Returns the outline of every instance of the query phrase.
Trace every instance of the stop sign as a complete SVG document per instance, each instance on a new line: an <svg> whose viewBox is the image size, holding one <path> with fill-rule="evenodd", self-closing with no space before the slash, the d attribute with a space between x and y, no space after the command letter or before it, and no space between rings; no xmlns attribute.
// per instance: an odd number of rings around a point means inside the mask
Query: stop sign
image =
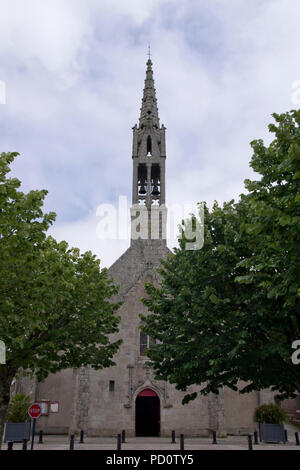
<svg viewBox="0 0 300 470"><path fill-rule="evenodd" d="M38 418L40 415L42 410L41 409L40 405L37 403L35 403L31 405L28 410L28 413L31 418Z"/></svg>

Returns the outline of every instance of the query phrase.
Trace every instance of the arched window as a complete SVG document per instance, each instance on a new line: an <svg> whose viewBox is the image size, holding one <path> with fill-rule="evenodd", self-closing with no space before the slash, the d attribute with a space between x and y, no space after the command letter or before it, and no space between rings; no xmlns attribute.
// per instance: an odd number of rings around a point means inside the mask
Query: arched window
<svg viewBox="0 0 300 470"><path fill-rule="evenodd" d="M151 138L152 137L148 136L147 141L147 155L150 155L148 154L152 155L152 143Z"/></svg>

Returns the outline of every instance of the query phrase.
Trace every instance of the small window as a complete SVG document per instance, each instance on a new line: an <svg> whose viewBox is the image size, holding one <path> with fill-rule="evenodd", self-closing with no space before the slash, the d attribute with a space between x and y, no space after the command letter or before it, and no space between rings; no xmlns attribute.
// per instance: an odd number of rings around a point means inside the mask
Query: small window
<svg viewBox="0 0 300 470"><path fill-rule="evenodd" d="M114 392L115 388L115 382L114 380L110 380L109 383L109 390L110 392Z"/></svg>
<svg viewBox="0 0 300 470"><path fill-rule="evenodd" d="M148 337L144 332L140 332L140 355L145 355L145 352L147 348L148 338Z"/></svg>

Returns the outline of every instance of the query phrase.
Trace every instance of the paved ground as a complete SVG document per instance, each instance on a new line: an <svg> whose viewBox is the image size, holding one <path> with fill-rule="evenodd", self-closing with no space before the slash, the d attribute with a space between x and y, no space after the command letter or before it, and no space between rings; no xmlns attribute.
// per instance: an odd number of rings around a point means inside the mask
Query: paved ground
<svg viewBox="0 0 300 470"><path fill-rule="evenodd" d="M248 450L248 441L247 436L230 436L225 439L217 439L217 445L212 445L212 438L189 438L185 439L185 450ZM180 448L179 438L176 438L176 444L171 444L171 438L162 438L141 437L137 438L126 438L126 443L122 445L122 450L171 450L177 452ZM75 439L74 450L117 450L117 439L113 437L109 438L93 437L86 437L84 445L79 443L79 439ZM69 450L69 444L68 436L45 435L43 444L38 444L38 437L37 435L34 446L35 450ZM296 446L295 437L294 432L289 432L288 435L289 442L285 444L270 444L262 443L253 446L253 450L300 450L300 446ZM13 447L14 450L21 450L23 444L15 443ZM7 444L3 444L2 448L4 451L7 447Z"/></svg>

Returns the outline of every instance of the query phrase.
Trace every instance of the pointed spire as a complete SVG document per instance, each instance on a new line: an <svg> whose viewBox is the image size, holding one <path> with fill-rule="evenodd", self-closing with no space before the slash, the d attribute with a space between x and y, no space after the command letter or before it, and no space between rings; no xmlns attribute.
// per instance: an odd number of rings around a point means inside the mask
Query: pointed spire
<svg viewBox="0 0 300 470"><path fill-rule="evenodd" d="M139 127L144 127L148 126L153 127L153 126L159 128L159 122L157 102L155 89L154 84L152 66L152 62L149 55L149 58L147 62L147 66L145 84L143 94L142 104L140 117L139 122Z"/></svg>

